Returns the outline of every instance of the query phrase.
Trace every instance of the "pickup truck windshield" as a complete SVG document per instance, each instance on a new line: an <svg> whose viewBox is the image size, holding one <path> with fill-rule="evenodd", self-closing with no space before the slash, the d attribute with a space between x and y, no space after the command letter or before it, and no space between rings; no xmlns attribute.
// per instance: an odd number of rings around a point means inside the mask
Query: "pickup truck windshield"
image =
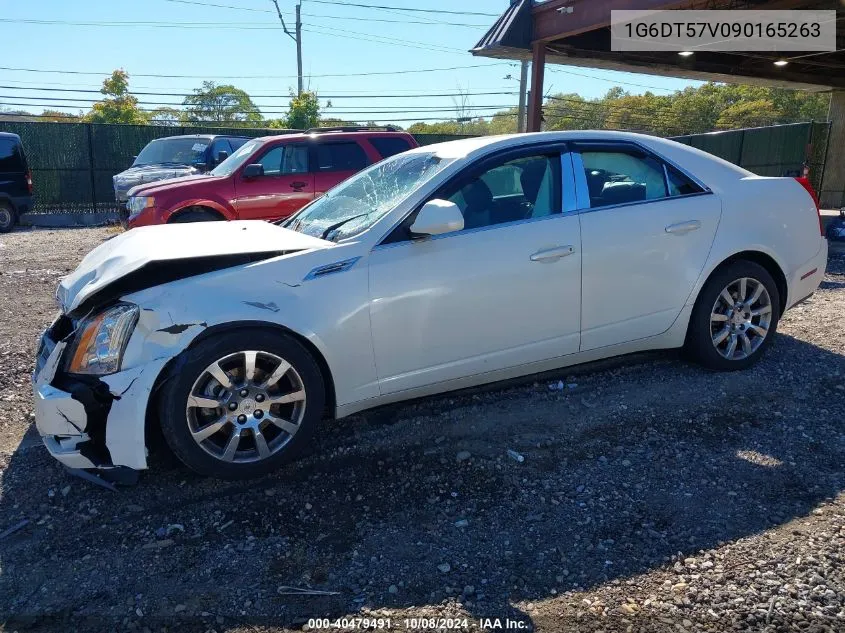
<svg viewBox="0 0 845 633"><path fill-rule="evenodd" d="M243 162L251 155L261 143L259 140L251 140L242 145L225 160L210 172L213 176L228 176L240 167Z"/></svg>
<svg viewBox="0 0 845 633"><path fill-rule="evenodd" d="M452 162L452 159L443 159L432 153L411 152L393 156L362 171L341 183L291 217L283 226L287 228L313 236L335 241L358 234L366 230L421 186L430 180Z"/></svg>
<svg viewBox="0 0 845 633"><path fill-rule="evenodd" d="M204 155L210 140L203 138L171 138L154 140L147 144L133 162L133 166L138 166L156 164L178 164L190 166L205 161Z"/></svg>

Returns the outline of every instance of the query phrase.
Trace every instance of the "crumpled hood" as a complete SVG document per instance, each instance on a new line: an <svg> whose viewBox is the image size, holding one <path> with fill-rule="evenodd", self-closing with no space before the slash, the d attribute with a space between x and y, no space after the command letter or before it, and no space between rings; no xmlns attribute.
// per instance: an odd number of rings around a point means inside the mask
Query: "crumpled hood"
<svg viewBox="0 0 845 633"><path fill-rule="evenodd" d="M86 255L75 270L61 281L56 295L65 313L72 312L88 299L112 284L154 263L165 263L159 269L167 269L171 280L181 278L178 272L180 267L189 268L191 263L200 260L213 263L215 256L233 262L233 256L265 253L271 256L298 251L333 247L333 243L299 233L262 221L221 221L140 227L123 233L101 244ZM154 280L145 287L158 285Z"/></svg>
<svg viewBox="0 0 845 633"><path fill-rule="evenodd" d="M188 165L168 164L151 164L134 166L114 176L113 180L116 191L126 192L133 187L146 183L155 182L167 179L196 175L201 174L196 168Z"/></svg>

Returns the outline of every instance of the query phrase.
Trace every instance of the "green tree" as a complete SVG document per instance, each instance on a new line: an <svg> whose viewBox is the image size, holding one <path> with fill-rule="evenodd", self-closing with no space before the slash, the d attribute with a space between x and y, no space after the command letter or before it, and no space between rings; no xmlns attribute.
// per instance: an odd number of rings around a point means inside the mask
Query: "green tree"
<svg viewBox="0 0 845 633"><path fill-rule="evenodd" d="M160 107L149 113L148 120L149 124L159 126L172 127L181 125L184 114L183 112L177 109L169 107Z"/></svg>
<svg viewBox="0 0 845 633"><path fill-rule="evenodd" d="M306 129L319 126L320 117L320 104L316 92L304 91L299 95L291 94L288 113L286 120L286 127L290 129Z"/></svg>
<svg viewBox="0 0 845 633"><path fill-rule="evenodd" d="M142 124L147 122L146 114L138 107L138 99L129 93L129 74L125 71L121 69L115 71L103 81L103 85L100 91L106 98L93 104L91 111L85 115L84 119L89 122L100 123Z"/></svg>
<svg viewBox="0 0 845 633"><path fill-rule="evenodd" d="M78 115L72 114L50 109L44 109L39 117L40 121L53 122L60 122L77 123L82 121L83 116L81 113Z"/></svg>
<svg viewBox="0 0 845 633"><path fill-rule="evenodd" d="M205 81L201 88L195 89L193 94L184 99L183 104L185 108L184 119L186 123L210 122L219 123L235 127L258 124L263 120L260 111L246 92L231 85L218 85L211 81Z"/></svg>

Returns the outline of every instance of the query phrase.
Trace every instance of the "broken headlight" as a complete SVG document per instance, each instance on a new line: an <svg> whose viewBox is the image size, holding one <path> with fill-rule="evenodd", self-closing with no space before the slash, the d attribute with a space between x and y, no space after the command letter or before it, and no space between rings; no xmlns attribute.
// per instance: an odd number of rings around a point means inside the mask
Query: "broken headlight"
<svg viewBox="0 0 845 633"><path fill-rule="evenodd" d="M155 201L153 197L137 196L131 196L127 203L127 208L131 215L136 215L142 212L146 208L155 206Z"/></svg>
<svg viewBox="0 0 845 633"><path fill-rule="evenodd" d="M94 316L88 318L81 323L75 337L72 353L66 365L66 372L74 374L105 375L115 373L120 370L123 353L138 318L139 310L138 306L126 303L120 303Z"/></svg>

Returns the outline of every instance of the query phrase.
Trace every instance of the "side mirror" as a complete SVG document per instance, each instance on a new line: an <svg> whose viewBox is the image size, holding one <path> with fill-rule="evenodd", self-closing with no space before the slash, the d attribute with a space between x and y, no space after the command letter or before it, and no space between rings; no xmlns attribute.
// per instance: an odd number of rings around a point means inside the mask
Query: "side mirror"
<svg viewBox="0 0 845 633"><path fill-rule="evenodd" d="M260 177L264 175L264 169L263 165L258 163L250 164L245 166L242 172L242 176L244 179L248 179Z"/></svg>
<svg viewBox="0 0 845 633"><path fill-rule="evenodd" d="M462 230L464 226L464 217L458 206L452 202L440 199L433 199L424 204L410 228L412 237L418 238L449 233Z"/></svg>
<svg viewBox="0 0 845 633"><path fill-rule="evenodd" d="M192 166L199 171L205 171L207 167L207 164L203 162L194 162Z"/></svg>
<svg viewBox="0 0 845 633"><path fill-rule="evenodd" d="M220 150L217 154L216 160L217 164L221 163L229 157L229 155L228 151L224 150Z"/></svg>

